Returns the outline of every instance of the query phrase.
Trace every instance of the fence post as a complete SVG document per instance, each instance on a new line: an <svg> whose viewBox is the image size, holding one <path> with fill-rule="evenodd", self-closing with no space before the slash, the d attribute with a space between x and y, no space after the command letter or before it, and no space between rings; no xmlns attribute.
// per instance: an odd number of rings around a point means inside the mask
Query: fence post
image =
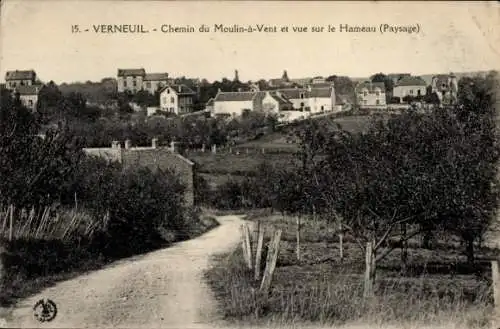
<svg viewBox="0 0 500 329"><path fill-rule="evenodd" d="M269 248L266 261L266 265L261 284L259 291L265 296L267 296L271 284L272 276L274 272L277 260L279 250L279 246L281 235L281 231L279 228L275 233L271 242Z"/></svg>
<svg viewBox="0 0 500 329"><path fill-rule="evenodd" d="M491 263L492 278L493 292L494 306L493 317L493 321L495 326L500 325L499 321L500 313L500 277L498 261L496 260L492 260Z"/></svg>
<svg viewBox="0 0 500 329"><path fill-rule="evenodd" d="M242 248L244 260L246 264L249 269L252 269L251 251L248 226L246 224L242 224L241 227Z"/></svg>
<svg viewBox="0 0 500 329"><path fill-rule="evenodd" d="M257 227L257 242L256 251L255 266L255 270L254 277L257 282L260 278L260 271L261 263L262 251L264 235L264 228L258 220Z"/></svg>

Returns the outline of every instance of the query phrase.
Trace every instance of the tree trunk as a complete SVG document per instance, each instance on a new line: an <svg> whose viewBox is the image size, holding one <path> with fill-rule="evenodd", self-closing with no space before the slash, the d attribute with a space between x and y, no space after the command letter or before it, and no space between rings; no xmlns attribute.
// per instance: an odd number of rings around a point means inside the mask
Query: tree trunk
<svg viewBox="0 0 500 329"><path fill-rule="evenodd" d="M405 223L401 223L401 241L400 239L401 245L401 270L403 274L407 272L408 249L408 243L406 239L407 233L407 224Z"/></svg>
<svg viewBox="0 0 500 329"><path fill-rule="evenodd" d="M470 237L469 236L466 240L466 251L467 261L469 265L473 265L474 263L474 239Z"/></svg>
<svg viewBox="0 0 500 329"><path fill-rule="evenodd" d="M302 260L301 259L300 250L300 231L301 227L300 214L296 219L297 230L296 231L296 256L298 261Z"/></svg>
<svg viewBox="0 0 500 329"><path fill-rule="evenodd" d="M339 224L339 232L340 230L339 237L339 255L340 261L342 264L344 256L343 243L343 228L342 221L340 221Z"/></svg>
<svg viewBox="0 0 500 329"><path fill-rule="evenodd" d="M374 248L374 242L368 242L366 247L365 270L364 285L364 289L363 296L365 300L372 297L374 293L374 286L376 270L376 254Z"/></svg>

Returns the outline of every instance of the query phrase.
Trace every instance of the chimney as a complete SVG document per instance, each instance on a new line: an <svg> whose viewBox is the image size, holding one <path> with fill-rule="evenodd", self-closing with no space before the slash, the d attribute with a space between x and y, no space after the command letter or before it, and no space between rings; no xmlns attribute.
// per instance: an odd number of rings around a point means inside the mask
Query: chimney
<svg viewBox="0 0 500 329"><path fill-rule="evenodd" d="M125 149L130 149L131 147L131 142L128 138L126 141L125 139Z"/></svg>
<svg viewBox="0 0 500 329"><path fill-rule="evenodd" d="M179 93L183 92L182 91L182 85L179 85Z"/></svg>
<svg viewBox="0 0 500 329"><path fill-rule="evenodd" d="M158 140L157 138L153 138L152 141L152 148L156 149L157 148L157 144Z"/></svg>
<svg viewBox="0 0 500 329"><path fill-rule="evenodd" d="M117 140L113 141L112 142L111 147L112 149L116 149L120 148L120 144L119 141L115 141Z"/></svg>

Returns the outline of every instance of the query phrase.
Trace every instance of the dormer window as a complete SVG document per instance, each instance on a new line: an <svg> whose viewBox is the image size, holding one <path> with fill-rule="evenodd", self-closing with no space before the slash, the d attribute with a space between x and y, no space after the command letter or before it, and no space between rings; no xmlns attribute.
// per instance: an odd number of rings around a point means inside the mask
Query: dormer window
<svg viewBox="0 0 500 329"><path fill-rule="evenodd" d="M304 99L304 93L300 93L300 99Z"/></svg>

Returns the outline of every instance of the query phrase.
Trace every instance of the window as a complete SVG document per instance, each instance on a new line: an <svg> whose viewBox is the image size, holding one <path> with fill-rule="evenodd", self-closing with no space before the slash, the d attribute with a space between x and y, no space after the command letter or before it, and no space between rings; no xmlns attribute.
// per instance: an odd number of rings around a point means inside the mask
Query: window
<svg viewBox="0 0 500 329"><path fill-rule="evenodd" d="M380 105L380 100L377 99L376 101L376 105Z"/></svg>
<svg viewBox="0 0 500 329"><path fill-rule="evenodd" d="M417 95L420 96L421 96L421 90L417 90Z"/></svg>
<svg viewBox="0 0 500 329"><path fill-rule="evenodd" d="M324 106L321 106L321 111L324 111Z"/></svg>
<svg viewBox="0 0 500 329"><path fill-rule="evenodd" d="M147 88L151 88L151 82L147 82L146 85Z"/></svg>
<svg viewBox="0 0 500 329"><path fill-rule="evenodd" d="M409 90L410 95L413 95L414 94L414 90L410 89L412 90Z"/></svg>
<svg viewBox="0 0 500 329"><path fill-rule="evenodd" d="M176 98L172 97L171 96L170 103L175 103L175 99Z"/></svg>
<svg viewBox="0 0 500 329"><path fill-rule="evenodd" d="M11 83L12 87L16 87L16 82L13 82Z"/></svg>
<svg viewBox="0 0 500 329"><path fill-rule="evenodd" d="M367 105L367 100L363 100L363 104L366 105Z"/></svg>
<svg viewBox="0 0 500 329"><path fill-rule="evenodd" d="M364 92L363 90L363 96L365 96L365 98L368 94L369 93L365 90Z"/></svg>
<svg viewBox="0 0 500 329"><path fill-rule="evenodd" d="M137 85L137 84L136 80L133 80L133 86L136 87Z"/></svg>
<svg viewBox="0 0 500 329"><path fill-rule="evenodd" d="M378 91L376 91L376 96L380 96L380 92Z"/></svg>
<svg viewBox="0 0 500 329"><path fill-rule="evenodd" d="M174 108L172 106L170 109L170 112L174 112Z"/></svg>
<svg viewBox="0 0 500 329"><path fill-rule="evenodd" d="M169 94L170 93L170 89L167 89L167 93Z"/></svg>
<svg viewBox="0 0 500 329"><path fill-rule="evenodd" d="M304 98L304 94L302 93L300 93L300 99L303 99ZM303 105L302 104L302 106L303 106Z"/></svg>
<svg viewBox="0 0 500 329"><path fill-rule="evenodd" d="M127 82L125 79L123 82L123 86L126 87L127 87Z"/></svg>
<svg viewBox="0 0 500 329"><path fill-rule="evenodd" d="M33 106L33 100L28 100L28 102L29 106Z"/></svg>
<svg viewBox="0 0 500 329"><path fill-rule="evenodd" d="M300 105L302 107L304 107L305 103L304 105L304 102L301 102Z"/></svg>

